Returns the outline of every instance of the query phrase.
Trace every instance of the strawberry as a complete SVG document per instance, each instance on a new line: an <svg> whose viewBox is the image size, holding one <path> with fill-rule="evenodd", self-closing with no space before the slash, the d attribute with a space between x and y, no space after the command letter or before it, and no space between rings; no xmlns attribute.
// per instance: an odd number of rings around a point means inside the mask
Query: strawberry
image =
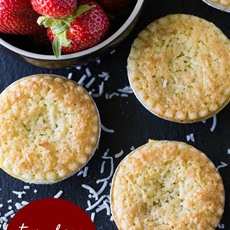
<svg viewBox="0 0 230 230"><path fill-rule="evenodd" d="M0 0L0 33L14 34L27 35L42 33L44 31L44 27L39 26L37 23L37 19L39 16L39 14L33 10L30 0Z"/></svg>
<svg viewBox="0 0 230 230"><path fill-rule="evenodd" d="M66 18L62 19L55 19L48 18L44 16L39 17L38 22L40 25L44 25L47 29L47 33L52 43L53 50L54 54L57 58L60 57L61 53L74 53L91 47L97 44L103 40L106 36L108 32L110 27L110 23L108 18L101 6L92 0L78 0L78 5L74 13L70 16Z"/></svg>
<svg viewBox="0 0 230 230"><path fill-rule="evenodd" d="M75 11L77 4L77 0L30 0L33 7L35 11L42 15L53 18L64 18L70 15Z"/></svg>
<svg viewBox="0 0 230 230"><path fill-rule="evenodd" d="M127 8L130 4L132 0L94 0L99 4L100 4L103 9L108 12L115 13L119 13L127 9Z"/></svg>

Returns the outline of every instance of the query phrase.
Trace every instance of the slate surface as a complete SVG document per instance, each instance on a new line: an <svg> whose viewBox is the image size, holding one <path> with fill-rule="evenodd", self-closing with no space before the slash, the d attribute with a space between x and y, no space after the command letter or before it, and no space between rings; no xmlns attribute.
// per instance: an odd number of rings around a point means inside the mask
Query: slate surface
<svg viewBox="0 0 230 230"><path fill-rule="evenodd" d="M230 14L214 9L199 0L168 0L160 1L146 0L144 11L135 28L126 40L113 52L97 61L87 64L80 69L75 66L62 69L43 69L17 60L0 51L0 91L16 80L26 76L38 73L48 73L59 74L66 77L70 76L77 82L90 70L91 75L83 81L83 85L93 96L100 112L103 127L99 147L94 156L87 165L77 174L66 180L53 185L29 185L7 175L4 171L0 170L0 225L3 230L4 216L9 220L18 210L19 205L24 205L23 201L28 202L42 198L53 197L57 194L62 198L74 202L87 211L94 221L97 229L117 229L111 217L108 195L113 172L121 160L134 148L146 143L148 139L165 140L175 140L187 142L204 152L214 163L223 177L226 193L225 213L217 229L230 229L230 203L229 199L230 185L230 180L228 163L230 162L230 105L226 106L218 115L205 121L192 124L178 124L163 120L153 115L144 108L137 100L129 87L126 70L127 59L132 41L141 30L155 19L173 13L183 13L196 15L213 22L230 38ZM103 86L103 92L99 90ZM217 123L214 127L216 118ZM93 196L94 191L97 195ZM21 196L16 192L20 192Z"/></svg>

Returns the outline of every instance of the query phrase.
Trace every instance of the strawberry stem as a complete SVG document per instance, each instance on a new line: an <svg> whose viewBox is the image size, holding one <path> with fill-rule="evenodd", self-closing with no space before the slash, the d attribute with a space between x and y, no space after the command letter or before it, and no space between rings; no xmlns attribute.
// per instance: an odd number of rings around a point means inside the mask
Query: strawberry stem
<svg viewBox="0 0 230 230"><path fill-rule="evenodd" d="M52 45L53 52L56 58L59 58L61 55L61 50L62 46L67 47L70 45L70 41L67 38L66 33L72 21L74 21L76 17L77 17L94 7L94 6L85 5L82 5L78 6L73 14L67 17L62 19L58 18L51 18L44 16L40 16L37 20L38 25L42 25L46 28L50 28L51 29L53 34L55 35L53 40Z"/></svg>

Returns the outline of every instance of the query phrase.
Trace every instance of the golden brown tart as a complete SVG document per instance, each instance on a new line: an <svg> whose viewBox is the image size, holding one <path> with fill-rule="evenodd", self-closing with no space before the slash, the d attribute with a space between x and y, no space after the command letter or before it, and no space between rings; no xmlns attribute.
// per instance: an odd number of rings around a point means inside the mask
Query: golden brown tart
<svg viewBox="0 0 230 230"><path fill-rule="evenodd" d="M188 123L200 121L211 117L216 114L228 104L230 97L230 40L214 24L196 16L181 14L167 15L154 21L141 31L133 43L131 49L128 59L128 75L131 86L136 96L145 107L154 114L167 120L182 123Z"/></svg>
<svg viewBox="0 0 230 230"><path fill-rule="evenodd" d="M111 201L111 208L114 220L119 230L198 230L215 230L224 211L225 195L222 179L220 175L211 161L205 154L193 147L183 142L169 141L158 141L150 140L149 142L133 151L121 161L116 170L113 178L110 197Z"/></svg>
<svg viewBox="0 0 230 230"><path fill-rule="evenodd" d="M64 179L72 175L85 165L94 153L99 141L100 131L100 122L98 110L93 100L85 89L73 81L60 76L47 74L37 74L20 79L9 86L1 93L0 98L0 165L2 169L12 176L29 183L54 183Z"/></svg>

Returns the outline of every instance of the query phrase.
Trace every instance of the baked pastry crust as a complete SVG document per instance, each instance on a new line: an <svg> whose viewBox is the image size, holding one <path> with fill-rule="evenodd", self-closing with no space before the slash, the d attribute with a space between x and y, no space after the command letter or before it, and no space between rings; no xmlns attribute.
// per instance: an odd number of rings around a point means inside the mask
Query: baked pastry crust
<svg viewBox="0 0 230 230"><path fill-rule="evenodd" d="M206 3L211 6L220 10L230 12L230 0L202 0Z"/></svg>
<svg viewBox="0 0 230 230"><path fill-rule="evenodd" d="M93 100L85 89L75 82L63 77L57 75L43 74L38 74L23 78L13 83L2 92L0 96L0 165L2 169L12 176L29 183L54 183L64 179L74 174L87 163L94 153L98 144L100 133L100 122L98 110Z"/></svg>
<svg viewBox="0 0 230 230"><path fill-rule="evenodd" d="M214 24L196 16L181 14L167 15L154 21L141 31L133 43L129 55L127 68L130 84L136 96L145 107L154 114L167 120L182 123L190 123L200 121L211 117L216 114L228 104L230 97L230 40Z"/></svg>
<svg viewBox="0 0 230 230"><path fill-rule="evenodd" d="M212 230L216 229L224 210L225 197L224 186L220 175L214 165L206 155L192 146L182 142L170 141L159 141L149 140L149 142L133 151L123 159L116 169L112 182L111 192L110 197L112 214L119 230L124 230L128 229L133 230L156 230L198 230Z"/></svg>

